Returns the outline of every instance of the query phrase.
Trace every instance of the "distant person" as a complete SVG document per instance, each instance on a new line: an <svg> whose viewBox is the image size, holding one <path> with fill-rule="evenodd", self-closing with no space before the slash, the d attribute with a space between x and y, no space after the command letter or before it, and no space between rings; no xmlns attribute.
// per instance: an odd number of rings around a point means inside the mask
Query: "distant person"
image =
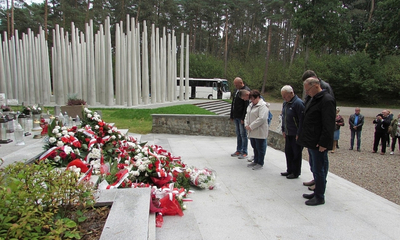
<svg viewBox="0 0 400 240"><path fill-rule="evenodd" d="M349 150L353 150L354 146L354 142L355 136L357 139L357 151L360 152L361 150L361 135L362 129L364 122L364 116L359 112L361 111L359 107L356 107L355 109L355 113L351 115L350 114L349 123L349 127L351 131L350 147Z"/></svg>
<svg viewBox="0 0 400 240"><path fill-rule="evenodd" d="M284 100L282 108L282 133L285 140L285 146L286 166L287 164L286 172L282 172L281 175L286 177L288 179L294 179L299 177L301 173L302 153L303 147L297 144L297 140L303 123L304 111L305 107L303 101L294 93L293 89L290 85L286 85L281 88L281 95Z"/></svg>
<svg viewBox="0 0 400 240"><path fill-rule="evenodd" d="M248 152L248 141L247 134L246 130L244 126L244 120L246 113L247 106L249 105L249 101L241 99L239 95L239 90L244 89L250 91L250 89L245 85L243 81L239 76L234 79L234 85L236 89L231 106L230 119L232 121L235 123L235 127L237 139L237 144L236 151L230 156L234 157L238 157L239 159L243 159L247 158Z"/></svg>
<svg viewBox="0 0 400 240"><path fill-rule="evenodd" d="M304 88L307 94L310 98L305 102L305 107L303 125L297 143L302 146L308 148L310 166L314 177L315 185L314 193L310 194L303 194L303 198L310 199L305 202L306 205L313 206L319 205L325 203L325 198L326 180L329 166L328 151L332 149L334 131L335 129L335 121L336 103L334 97L325 90L322 89L319 80L311 77L306 79L304 82Z"/></svg>
<svg viewBox="0 0 400 240"><path fill-rule="evenodd" d="M260 92L257 90L251 90L249 97L250 102L251 102L247 108L247 113L245 119L245 127L248 133L249 139L250 137L250 142L254 150L254 161L246 166L252 167L253 170L257 170L262 169L264 165L264 161L267 145L267 140L269 127L267 122L269 110L264 101L260 96Z"/></svg>
<svg viewBox="0 0 400 240"><path fill-rule="evenodd" d="M303 84L305 80L309 78L314 78L318 79L320 84L320 88L324 90L328 93L333 97L334 97L334 94L330 84L323 80L319 78L318 77L316 73L312 70L307 70L303 73L302 78L302 79ZM308 186L310 190L314 190L315 186L314 187L315 182L316 181L312 180L308 182L303 182L303 185ZM306 92L304 86L303 89L303 99L305 103L310 97Z"/></svg>
<svg viewBox="0 0 400 240"><path fill-rule="evenodd" d="M392 138L391 150L390 155L392 155L394 154L395 146L398 139L399 141L399 152L400 150L400 112L397 117L391 121L391 123L389 127L389 133Z"/></svg>
<svg viewBox="0 0 400 240"><path fill-rule="evenodd" d="M334 136L334 140L332 149L331 153L334 153L338 144L337 144L340 137L340 127L345 125L343 117L338 113L340 113L340 109L338 106L336 109L335 127Z"/></svg>
<svg viewBox="0 0 400 240"><path fill-rule="evenodd" d="M386 147L388 130L390 123L389 115L389 111L387 110L383 110L382 113L378 114L374 120L373 119L373 123L377 126L375 126L374 140L373 149L372 153L376 153L378 149L379 141L382 145L380 154L383 155L386 153Z"/></svg>
<svg viewBox="0 0 400 240"><path fill-rule="evenodd" d="M392 122L392 121L394 117L393 112L392 114L390 110L386 110L388 111L388 117L390 122ZM387 145L385 146L389 147L390 145L390 134L388 131L387 136Z"/></svg>

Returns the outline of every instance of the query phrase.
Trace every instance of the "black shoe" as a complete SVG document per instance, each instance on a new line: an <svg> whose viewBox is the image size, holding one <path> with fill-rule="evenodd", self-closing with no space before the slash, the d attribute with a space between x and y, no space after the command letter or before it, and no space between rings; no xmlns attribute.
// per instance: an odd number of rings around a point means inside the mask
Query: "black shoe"
<svg viewBox="0 0 400 240"><path fill-rule="evenodd" d="M298 175L290 174L285 177L288 179L294 179L298 178Z"/></svg>
<svg viewBox="0 0 400 240"><path fill-rule="evenodd" d="M336 148L339 149L339 145L336 145Z"/></svg>
<svg viewBox="0 0 400 240"><path fill-rule="evenodd" d="M309 206L315 206L320 205L325 203L325 200L323 199L318 199L318 198L314 196L312 199L306 201L305 204Z"/></svg>
<svg viewBox="0 0 400 240"><path fill-rule="evenodd" d="M315 194L313 193L309 194L303 194L303 198L310 199L312 199L313 198Z"/></svg>
<svg viewBox="0 0 400 240"><path fill-rule="evenodd" d="M287 176L291 174L287 172L281 172L281 176Z"/></svg>

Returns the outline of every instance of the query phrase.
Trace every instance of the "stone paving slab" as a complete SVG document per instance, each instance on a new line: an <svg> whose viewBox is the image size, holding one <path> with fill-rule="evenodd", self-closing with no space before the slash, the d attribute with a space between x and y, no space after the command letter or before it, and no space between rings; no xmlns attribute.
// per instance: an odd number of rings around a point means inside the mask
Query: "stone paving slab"
<svg viewBox="0 0 400 240"><path fill-rule="evenodd" d="M400 206L331 173L328 174L326 197L326 204L318 206L306 206L302 193L312 193L301 183L312 179L308 162L303 160L302 175L297 179L289 180L279 174L286 169L285 157L283 152L271 148L267 149L266 161L264 169L256 171L246 167L247 161L231 157L230 153L235 152L236 138L230 137L186 136L182 135L150 134L141 137L148 140L150 144L159 144L176 156L181 156L184 163L201 168L206 167L213 169L217 172L217 187L213 190L196 190L190 197L194 201L186 203L187 207L183 217L175 216L169 216L164 219L164 229L157 228L157 239L163 240L182 239L202 239L206 240L235 239L387 239L397 239L400 234L398 223L400 216Z"/></svg>

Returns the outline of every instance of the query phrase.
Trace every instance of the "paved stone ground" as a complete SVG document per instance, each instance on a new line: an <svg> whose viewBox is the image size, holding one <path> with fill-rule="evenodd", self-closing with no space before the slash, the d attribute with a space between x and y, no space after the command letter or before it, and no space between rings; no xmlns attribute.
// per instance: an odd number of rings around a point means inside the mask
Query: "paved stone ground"
<svg viewBox="0 0 400 240"><path fill-rule="evenodd" d="M385 198L397 204L400 204L400 157L399 146L397 145L394 155L389 155L390 150L389 146L386 150L386 155L381 155L376 153L372 153L373 139L375 126L372 122L375 116L383 110L374 108L361 108L361 112L365 117L365 121L362 134L361 152L353 151L348 150L350 146L350 133L348 121L349 117L354 111L354 107L340 107L341 111L340 114L345 118L345 126L341 128L339 144L339 149L334 153L329 153L330 166L329 171ZM280 111L281 105L274 102L271 106L271 110L274 115L274 118L271 124L271 129L275 131L279 123L278 118ZM308 154L306 148L303 152L303 159L308 160ZM393 109L392 112L396 116L400 113L400 109Z"/></svg>

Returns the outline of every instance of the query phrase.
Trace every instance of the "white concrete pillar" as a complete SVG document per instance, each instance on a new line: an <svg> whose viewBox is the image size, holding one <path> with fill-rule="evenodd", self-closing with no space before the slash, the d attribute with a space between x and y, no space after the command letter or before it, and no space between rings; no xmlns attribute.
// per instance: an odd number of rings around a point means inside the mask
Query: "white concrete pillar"
<svg viewBox="0 0 400 240"><path fill-rule="evenodd" d="M106 105L109 106L113 106L114 104L113 80L112 59L111 35L110 32L110 19L108 16L105 21L105 48L106 72L106 99L107 97Z"/></svg>
<svg viewBox="0 0 400 240"><path fill-rule="evenodd" d="M149 75L148 70L149 72L148 65L148 51L147 30L146 21L143 21L143 27L142 46L142 82L143 86L142 91L142 96L144 104L147 105L149 101Z"/></svg>
<svg viewBox="0 0 400 240"><path fill-rule="evenodd" d="M187 35L186 40L186 51L185 74L185 91L187 94L185 96L185 100L189 100L189 88L190 90L189 81L189 35Z"/></svg>

